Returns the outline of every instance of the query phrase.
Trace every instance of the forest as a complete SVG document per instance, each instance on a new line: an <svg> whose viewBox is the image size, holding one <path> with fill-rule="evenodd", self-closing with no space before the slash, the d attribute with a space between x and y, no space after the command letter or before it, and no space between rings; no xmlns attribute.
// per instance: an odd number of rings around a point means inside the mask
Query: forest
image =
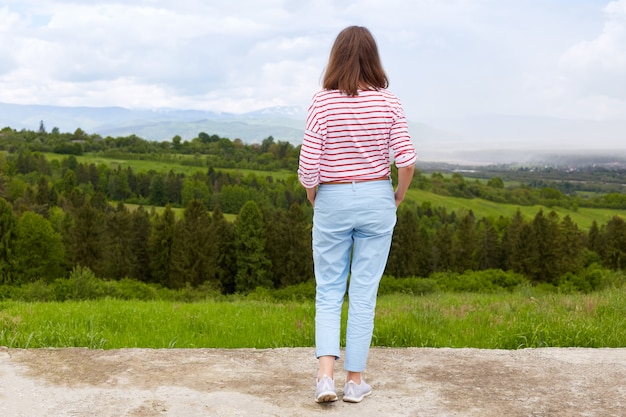
<svg viewBox="0 0 626 417"><path fill-rule="evenodd" d="M313 212L295 174L300 147L268 137L258 145L202 133L188 142L176 136L170 141L150 142L135 136L113 138L87 134L78 128L74 133L47 132L42 122L39 131L17 131L7 127L0 131L0 284L9 288L36 282L59 285L77 268L91 272L100 279L114 281L129 279L173 289L189 287L210 289L223 294L246 293L259 289L282 289L312 281L311 226ZM455 275L501 271L493 275L497 281L521 277L533 285L568 286L586 292L606 286L603 271L622 271L626 266L626 225L622 216L616 214L604 223L594 221L589 229L581 229L569 215L560 216L550 209L559 206L574 212L580 208L626 209L626 196L615 182L587 181L585 192L568 179L539 172L534 176L524 169L484 178L466 178L461 173L416 172L410 188L440 195L528 206L542 206L531 219L520 214L479 217L470 210L451 211L427 201L408 201L400 207L386 274L396 282L426 280L444 273ZM94 158L142 162L143 169L121 164L89 162ZM153 169L163 162L169 169ZM611 179L622 174L611 172Z"/></svg>

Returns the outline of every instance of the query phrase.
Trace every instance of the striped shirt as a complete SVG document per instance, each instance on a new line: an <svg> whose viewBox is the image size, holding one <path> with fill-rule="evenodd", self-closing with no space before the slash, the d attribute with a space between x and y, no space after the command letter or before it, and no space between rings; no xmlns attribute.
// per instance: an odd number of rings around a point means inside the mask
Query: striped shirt
<svg viewBox="0 0 626 417"><path fill-rule="evenodd" d="M336 90L323 90L314 95L312 103L308 111L304 136L299 158L298 178L305 188L313 188L323 182L347 182L388 177L391 172L391 151L397 168L415 164L417 156L409 135L407 122L400 102L396 96L385 90L360 90L358 96L348 96Z"/></svg>

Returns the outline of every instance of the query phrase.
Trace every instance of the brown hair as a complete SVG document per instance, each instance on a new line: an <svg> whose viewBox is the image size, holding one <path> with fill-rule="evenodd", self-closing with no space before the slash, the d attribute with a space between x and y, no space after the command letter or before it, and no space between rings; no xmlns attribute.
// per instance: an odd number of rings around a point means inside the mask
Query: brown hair
<svg viewBox="0 0 626 417"><path fill-rule="evenodd" d="M372 88L376 89L387 88L389 83L382 66L375 40L367 27L351 26L341 31L337 37L331 50L328 65L326 69L323 81L323 88L330 90L339 90L350 96L358 95L358 88Z"/></svg>

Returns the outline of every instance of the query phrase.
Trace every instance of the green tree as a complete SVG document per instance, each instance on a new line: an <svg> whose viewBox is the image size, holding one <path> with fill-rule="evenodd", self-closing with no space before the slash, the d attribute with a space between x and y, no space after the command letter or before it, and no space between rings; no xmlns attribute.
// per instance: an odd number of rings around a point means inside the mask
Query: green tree
<svg viewBox="0 0 626 417"><path fill-rule="evenodd" d="M567 272L577 273L581 270L584 264L584 234L580 231L578 227L567 214L560 223L556 249L557 261L557 268L559 276Z"/></svg>
<svg viewBox="0 0 626 417"><path fill-rule="evenodd" d="M186 208L192 200L196 199L202 202L206 206L208 207L210 202L210 192L207 183L196 178L186 178L184 181L182 191L182 203Z"/></svg>
<svg viewBox="0 0 626 417"><path fill-rule="evenodd" d="M167 203L181 205L182 199L183 175L176 174L171 170L166 177L164 183L165 199Z"/></svg>
<svg viewBox="0 0 626 417"><path fill-rule="evenodd" d="M131 242L130 255L133 261L130 276L144 282L149 282L151 278L149 250L149 242L151 231L151 226L149 214L140 206L131 213Z"/></svg>
<svg viewBox="0 0 626 417"><path fill-rule="evenodd" d="M14 266L15 244L17 233L17 219L10 204L2 198L0 198L0 283L11 284L14 279Z"/></svg>
<svg viewBox="0 0 626 417"><path fill-rule="evenodd" d="M235 278L237 271L234 228L233 224L227 221L218 204L214 209L212 217L210 234L212 239L216 242L216 246L212 255L216 258L217 269L215 278L224 293L235 293Z"/></svg>
<svg viewBox="0 0 626 417"><path fill-rule="evenodd" d="M392 242L385 273L398 278L417 275L419 259L418 260L420 243L418 239L419 233L419 225L416 213L410 209L403 208L398 211L397 221L393 233Z"/></svg>
<svg viewBox="0 0 626 417"><path fill-rule="evenodd" d="M546 217L541 210L535 217L532 223L532 231L531 240L533 244L532 258L529 270L531 279L541 282L555 282L559 276L559 272L558 265L559 263L557 251L558 246L559 224L558 215L554 212L550 212Z"/></svg>
<svg viewBox="0 0 626 417"><path fill-rule="evenodd" d="M311 278L313 272L310 223L309 219L298 203L293 203L289 210L275 209L270 216L271 220L267 222L266 252L272 266L271 270L274 280L274 286L283 287L304 282Z"/></svg>
<svg viewBox="0 0 626 417"><path fill-rule="evenodd" d="M248 201L241 209L237 218L234 223L235 235L235 247L237 270L235 281L236 292L246 292L254 289L258 287L272 288L272 280L269 273L271 267L271 263L267 257L265 251L266 239L266 232L262 213L257 204L253 201Z"/></svg>
<svg viewBox="0 0 626 417"><path fill-rule="evenodd" d="M173 287L181 287L187 284L198 286L202 284L208 279L214 280L217 267L215 257L211 256L215 247L215 242L210 233L210 218L207 210L203 203L198 200L192 200L184 211L184 218L177 224L172 248L171 267L171 283Z"/></svg>
<svg viewBox="0 0 626 417"><path fill-rule="evenodd" d="M170 205L166 205L165 209L162 214L157 214L153 223L148 246L149 252L151 277L153 281L167 287L171 287L170 276L172 251L176 222L175 215Z"/></svg>
<svg viewBox="0 0 626 417"><path fill-rule="evenodd" d="M123 201L131 195L131 190L128 181L128 173L122 170L119 166L117 170L111 171L109 176L108 183L108 189L107 193L109 198L118 201Z"/></svg>
<svg viewBox="0 0 626 417"><path fill-rule="evenodd" d="M106 218L105 213L93 206L90 201L86 201L83 205L75 209L72 218L71 226L66 237L66 248L68 257L72 266L78 265L89 268L97 275L101 276L104 272L102 268L103 254L103 244L106 240Z"/></svg>
<svg viewBox="0 0 626 417"><path fill-rule="evenodd" d="M23 282L33 282L39 280L44 280L50 282L55 279L63 276L64 248L60 234L55 232L50 222L40 215L33 212L25 212L18 221L17 227L16 254L15 261L18 274Z"/></svg>
<svg viewBox="0 0 626 417"><path fill-rule="evenodd" d="M166 204L165 187L165 183L162 174L155 174L151 180L149 194L149 202L154 205L158 206L162 206Z"/></svg>
<svg viewBox="0 0 626 417"><path fill-rule="evenodd" d="M491 221L486 218L482 218L477 227L478 246L476 256L478 269L482 270L489 269L498 269L502 268L501 261L501 250L498 232Z"/></svg>
<svg viewBox="0 0 626 417"><path fill-rule="evenodd" d="M626 223L622 217L618 216L614 216L607 224L603 235L603 243L601 255L606 266L613 269L623 269L626 265Z"/></svg>
<svg viewBox="0 0 626 417"><path fill-rule="evenodd" d="M477 251L477 238L474 217L473 213L470 211L462 217L457 227L452 240L452 245L451 252L453 268L458 272L463 272L467 270L473 270L477 269L476 257Z"/></svg>
<svg viewBox="0 0 626 417"><path fill-rule="evenodd" d="M437 229L435 235L433 245L433 259L434 271L448 271L452 269L453 265L451 251L454 233L452 228L449 224L445 224Z"/></svg>
<svg viewBox="0 0 626 417"><path fill-rule="evenodd" d="M118 202L116 209L107 213L106 230L103 252L103 257L105 276L112 279L119 279L131 277L131 273L134 269L134 260L132 255L133 247L132 232L132 219L130 213L123 203Z"/></svg>

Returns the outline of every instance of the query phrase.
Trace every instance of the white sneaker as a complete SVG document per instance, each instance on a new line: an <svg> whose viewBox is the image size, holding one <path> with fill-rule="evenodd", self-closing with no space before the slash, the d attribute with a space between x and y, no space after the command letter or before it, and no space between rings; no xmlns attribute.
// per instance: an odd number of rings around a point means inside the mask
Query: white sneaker
<svg viewBox="0 0 626 417"><path fill-rule="evenodd" d="M364 380L361 380L361 384L357 384L351 380L345 384L344 388L343 401L348 402L357 403L362 401L364 397L370 395L372 391L371 386L367 384Z"/></svg>
<svg viewBox="0 0 626 417"><path fill-rule="evenodd" d="M317 383L315 394L315 401L318 403L332 402L337 400L337 395L335 389L334 380L327 376L328 375L324 375Z"/></svg>

